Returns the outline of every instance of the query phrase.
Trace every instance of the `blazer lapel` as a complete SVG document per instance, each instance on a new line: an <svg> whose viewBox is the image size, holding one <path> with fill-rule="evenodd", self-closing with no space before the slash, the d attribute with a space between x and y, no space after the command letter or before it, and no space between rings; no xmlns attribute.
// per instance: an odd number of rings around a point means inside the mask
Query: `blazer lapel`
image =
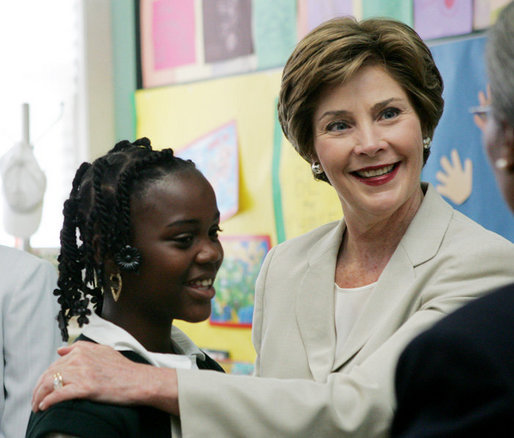
<svg viewBox="0 0 514 438"><path fill-rule="evenodd" d="M332 367L335 350L334 295L335 265L340 244L345 226L343 221L340 221L337 226L328 232L324 237L314 244L307 255L308 261L308 267L301 281L296 300L296 309L297 321L307 355L308 362L314 381L324 382Z"/></svg>
<svg viewBox="0 0 514 438"><path fill-rule="evenodd" d="M356 355L369 339L378 323L381 319L389 316L396 306L396 297L404 292L408 286L414 279L414 270L412 264L407 255L401 246L399 246L379 278L376 284L373 292L369 297L358 318L353 326L341 352L340 356L335 359L332 370L335 371L340 368Z"/></svg>
<svg viewBox="0 0 514 438"><path fill-rule="evenodd" d="M375 289L367 301L351 331L340 356L335 360L331 371L335 371L343 366L353 357L357 354L371 336L381 320L385 318L397 318L395 314L397 305L401 297L415 281L415 267L433 258L437 253L449 225L453 210L435 191L432 186L422 183L425 194L424 201L392 256L376 284ZM332 304L332 313L334 308Z"/></svg>

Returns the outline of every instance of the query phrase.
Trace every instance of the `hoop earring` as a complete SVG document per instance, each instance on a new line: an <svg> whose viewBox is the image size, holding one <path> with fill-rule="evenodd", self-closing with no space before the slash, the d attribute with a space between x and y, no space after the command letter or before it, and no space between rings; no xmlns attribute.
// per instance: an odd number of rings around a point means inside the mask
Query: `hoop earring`
<svg viewBox="0 0 514 438"><path fill-rule="evenodd" d="M312 172L316 175L321 175L323 172L323 168L322 170L321 166L319 162L313 162L311 166Z"/></svg>
<svg viewBox="0 0 514 438"><path fill-rule="evenodd" d="M430 149L431 142L431 138L429 137L425 137L423 140L423 148L426 150Z"/></svg>
<svg viewBox="0 0 514 438"><path fill-rule="evenodd" d="M114 301L117 302L121 294L122 288L122 278L119 272L118 273L109 275L110 284L110 288Z"/></svg>

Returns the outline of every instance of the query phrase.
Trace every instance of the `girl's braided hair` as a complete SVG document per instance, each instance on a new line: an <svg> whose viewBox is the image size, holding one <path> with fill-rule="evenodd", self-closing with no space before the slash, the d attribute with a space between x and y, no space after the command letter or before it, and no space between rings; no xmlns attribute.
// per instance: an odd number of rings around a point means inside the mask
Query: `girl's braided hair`
<svg viewBox="0 0 514 438"><path fill-rule="evenodd" d="M83 163L76 172L69 198L65 201L63 210L64 220L60 236L61 248L58 260L59 275L55 294L61 307L57 318L63 340L68 341L68 322L75 316L80 327L89 322L87 316L91 314L90 303L96 313L101 314L103 299L104 275L104 257L111 257L122 271L137 271L142 261L139 251L131 245L130 197L142 197L149 185L174 172L195 168L194 162L175 157L172 149L153 150L149 139L141 138L132 143L126 140L117 143L113 149L92 163Z"/></svg>

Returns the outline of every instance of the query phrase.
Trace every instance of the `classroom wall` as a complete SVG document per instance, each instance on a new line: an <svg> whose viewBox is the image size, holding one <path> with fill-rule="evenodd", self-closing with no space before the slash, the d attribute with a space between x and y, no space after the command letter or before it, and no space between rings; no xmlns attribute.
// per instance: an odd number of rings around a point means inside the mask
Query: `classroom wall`
<svg viewBox="0 0 514 438"><path fill-rule="evenodd" d="M83 15L82 26L83 24L83 63L79 68L79 78L81 93L79 97L79 103L84 109L80 112L83 117L79 127L81 134L77 138L84 138L86 143L81 149L87 150L89 157L95 157L103 154L114 142L114 124L115 114L118 109L114 104L113 94L114 86L112 80L113 74L112 53L114 45L119 43L113 39L110 19L111 15L110 5L103 0L88 0L80 3Z"/></svg>

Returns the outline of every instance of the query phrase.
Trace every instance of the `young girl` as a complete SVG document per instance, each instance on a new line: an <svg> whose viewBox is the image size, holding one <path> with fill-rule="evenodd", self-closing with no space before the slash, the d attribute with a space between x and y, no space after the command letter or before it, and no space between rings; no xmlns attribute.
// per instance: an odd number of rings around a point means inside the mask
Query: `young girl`
<svg viewBox="0 0 514 438"><path fill-rule="evenodd" d="M64 204L64 222L61 234L58 287L55 292L61 307L58 317L59 325L64 341L68 340L68 323L74 316L83 330L78 339L112 346L133 361L161 367L212 369L222 371L221 367L193 344L188 337L172 324L174 319L197 323L209 317L214 290L213 283L223 258L223 250L218 239L219 213L212 187L191 161L186 161L174 156L171 149L153 151L149 139L143 138L133 143L122 141L104 156L91 163L83 163L76 173L69 199ZM152 408L137 406L118 406L80 400L73 400L55 405L49 410L31 415L26 437L69 436L92 437L169 437L179 430L178 422L168 414ZM58 391L66 382L66 375L55 373L54 386Z"/></svg>

